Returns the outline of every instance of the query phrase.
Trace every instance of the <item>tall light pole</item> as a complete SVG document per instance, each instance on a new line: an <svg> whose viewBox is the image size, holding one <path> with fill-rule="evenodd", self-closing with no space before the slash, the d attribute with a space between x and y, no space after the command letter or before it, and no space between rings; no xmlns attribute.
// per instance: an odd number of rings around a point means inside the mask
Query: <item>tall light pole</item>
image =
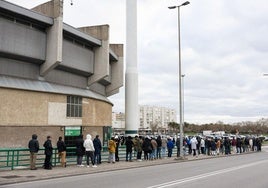
<svg viewBox="0 0 268 188"><path fill-rule="evenodd" d="M184 80L185 74L182 74L182 122L184 128Z"/></svg>
<svg viewBox="0 0 268 188"><path fill-rule="evenodd" d="M179 58L179 64L178 68L179 76L179 104L180 122L180 156L178 157L182 158L184 157L183 152L183 131L182 108L182 79L181 62L181 52L180 35L180 7L190 4L190 3L191 2L187 1L178 6L171 6L167 8L172 9L178 8L178 40Z"/></svg>

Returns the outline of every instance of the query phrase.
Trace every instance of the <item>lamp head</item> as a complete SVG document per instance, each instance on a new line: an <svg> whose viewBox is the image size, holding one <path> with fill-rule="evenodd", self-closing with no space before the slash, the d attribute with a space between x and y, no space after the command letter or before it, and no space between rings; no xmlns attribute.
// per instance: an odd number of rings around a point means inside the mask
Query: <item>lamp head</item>
<svg viewBox="0 0 268 188"><path fill-rule="evenodd" d="M190 4L190 2L188 1L185 2L180 5L183 6Z"/></svg>
<svg viewBox="0 0 268 188"><path fill-rule="evenodd" d="M178 6L169 6L171 7L167 7L170 9L174 9Z"/></svg>

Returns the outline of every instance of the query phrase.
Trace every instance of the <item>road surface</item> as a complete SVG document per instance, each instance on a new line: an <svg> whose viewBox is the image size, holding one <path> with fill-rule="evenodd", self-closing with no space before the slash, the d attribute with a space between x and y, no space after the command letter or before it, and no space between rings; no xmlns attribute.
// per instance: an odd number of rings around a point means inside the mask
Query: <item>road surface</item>
<svg viewBox="0 0 268 188"><path fill-rule="evenodd" d="M46 188L48 187L55 188L122 188L120 187L129 188L176 188L174 187L189 188L205 187L208 188L224 188L228 187L233 188L268 188L268 179L267 175L268 167L268 152L266 151L243 155L238 155L230 157L216 157L212 159L191 161L187 162L176 163L153 166L106 172L61 178L38 181L7 185L0 186L0 188Z"/></svg>

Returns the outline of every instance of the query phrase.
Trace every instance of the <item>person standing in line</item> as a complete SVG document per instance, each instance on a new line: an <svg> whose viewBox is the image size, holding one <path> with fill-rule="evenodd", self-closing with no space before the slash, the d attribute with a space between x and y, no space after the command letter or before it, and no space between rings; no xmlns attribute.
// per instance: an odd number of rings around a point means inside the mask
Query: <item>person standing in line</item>
<svg viewBox="0 0 268 188"><path fill-rule="evenodd" d="M102 146L101 142L99 138L99 134L98 136L97 134L93 141L94 149L95 147L94 158L94 163L97 164L101 164L101 156Z"/></svg>
<svg viewBox="0 0 268 188"><path fill-rule="evenodd" d="M203 138L201 138L200 144L201 150L201 154L205 154L205 142Z"/></svg>
<svg viewBox="0 0 268 188"><path fill-rule="evenodd" d="M150 155L150 160L152 160L156 159L157 145L156 139L153 137L151 137L151 141L152 151Z"/></svg>
<svg viewBox="0 0 268 188"><path fill-rule="evenodd" d="M149 155L150 155L152 151L152 147L150 137L148 136L146 136L142 144L142 148L144 152L144 158L145 162L147 160L149 160Z"/></svg>
<svg viewBox="0 0 268 188"><path fill-rule="evenodd" d="M126 147L126 161L128 161L132 162L132 154L133 148L134 142L133 144L132 137L130 136L128 136L125 143Z"/></svg>
<svg viewBox="0 0 268 188"><path fill-rule="evenodd" d="M236 144L237 142L235 137L234 136L231 142L232 147L232 151L233 153L237 153L236 146Z"/></svg>
<svg viewBox="0 0 268 188"><path fill-rule="evenodd" d="M212 139L211 142L211 155L214 156L216 155L216 143L215 139Z"/></svg>
<svg viewBox="0 0 268 188"><path fill-rule="evenodd" d="M221 140L222 139L217 139L216 146L216 154L219 155L220 154Z"/></svg>
<svg viewBox="0 0 268 188"><path fill-rule="evenodd" d="M108 163L115 163L115 157L116 147L116 143L114 139L114 137L112 137L110 141L109 139L108 149L109 153L109 156Z"/></svg>
<svg viewBox="0 0 268 188"><path fill-rule="evenodd" d="M161 156L162 142L161 136L159 135L156 140L157 144L156 158L159 159L163 158Z"/></svg>
<svg viewBox="0 0 268 188"><path fill-rule="evenodd" d="M197 146L197 142L198 144L196 137L193 137L190 142L191 143L191 147L193 154L193 156L197 156L197 151L196 153Z"/></svg>
<svg viewBox="0 0 268 188"><path fill-rule="evenodd" d="M81 135L77 138L76 143L76 148L77 162L77 166L79 167L83 167L84 165L82 163L83 156L85 153L85 149L83 145L84 141L83 140L83 135Z"/></svg>
<svg viewBox="0 0 268 188"><path fill-rule="evenodd" d="M168 152L168 156L169 158L172 157L172 153L174 146L173 142L169 136L168 138L167 146Z"/></svg>
<svg viewBox="0 0 268 188"><path fill-rule="evenodd" d="M120 141L121 139L116 135L114 138L115 144L116 142L115 155L115 161L119 162L119 151Z"/></svg>
<svg viewBox="0 0 268 188"><path fill-rule="evenodd" d="M137 154L137 161L143 161L141 160L142 152L142 139L136 135L134 141L134 150Z"/></svg>
<svg viewBox="0 0 268 188"><path fill-rule="evenodd" d="M224 145L225 155L229 155L230 153L230 145L231 145L230 141L228 137L225 137L223 144Z"/></svg>
<svg viewBox="0 0 268 188"><path fill-rule="evenodd" d="M85 149L86 158L87 162L87 167L89 167L89 158L90 158L92 166L93 167L98 167L95 165L94 154L95 149L93 143L91 139L92 138L90 134L87 134L86 139L83 144L83 145Z"/></svg>
<svg viewBox="0 0 268 188"><path fill-rule="evenodd" d="M29 141L28 146L30 154L30 169L33 170L37 170L36 166L36 162L37 154L39 150L39 143L37 139L37 135L35 134L33 134L32 137L33 138Z"/></svg>
<svg viewBox="0 0 268 188"><path fill-rule="evenodd" d="M61 162L61 166L64 167L66 167L66 145L64 141L63 141L61 136L60 136L57 143L58 154Z"/></svg>
<svg viewBox="0 0 268 188"><path fill-rule="evenodd" d="M53 153L53 149L51 141L51 136L47 136L47 139L43 145L43 146L45 149L45 156L44 169L50 170L52 169L51 158Z"/></svg>
<svg viewBox="0 0 268 188"><path fill-rule="evenodd" d="M166 158L166 152L167 144L167 140L163 135L161 140L162 140L161 152L162 150L162 157L165 158Z"/></svg>

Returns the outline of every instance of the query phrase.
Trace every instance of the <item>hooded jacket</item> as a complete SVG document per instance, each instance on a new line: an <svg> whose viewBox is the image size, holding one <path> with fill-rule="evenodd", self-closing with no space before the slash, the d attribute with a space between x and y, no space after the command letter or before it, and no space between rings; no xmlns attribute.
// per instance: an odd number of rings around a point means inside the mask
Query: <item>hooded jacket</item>
<svg viewBox="0 0 268 188"><path fill-rule="evenodd" d="M86 151L95 151L94 144L93 146L93 141L90 139L92 138L90 134L87 134L86 139L87 140L85 140L83 145L84 145Z"/></svg>
<svg viewBox="0 0 268 188"><path fill-rule="evenodd" d="M116 142L112 139L110 140L109 141L108 149L110 153L115 153L116 149Z"/></svg>
<svg viewBox="0 0 268 188"><path fill-rule="evenodd" d="M37 139L37 135L35 134L33 134L32 137L33 138L29 141L28 146L30 152L32 152L37 153L39 150L39 143Z"/></svg>

